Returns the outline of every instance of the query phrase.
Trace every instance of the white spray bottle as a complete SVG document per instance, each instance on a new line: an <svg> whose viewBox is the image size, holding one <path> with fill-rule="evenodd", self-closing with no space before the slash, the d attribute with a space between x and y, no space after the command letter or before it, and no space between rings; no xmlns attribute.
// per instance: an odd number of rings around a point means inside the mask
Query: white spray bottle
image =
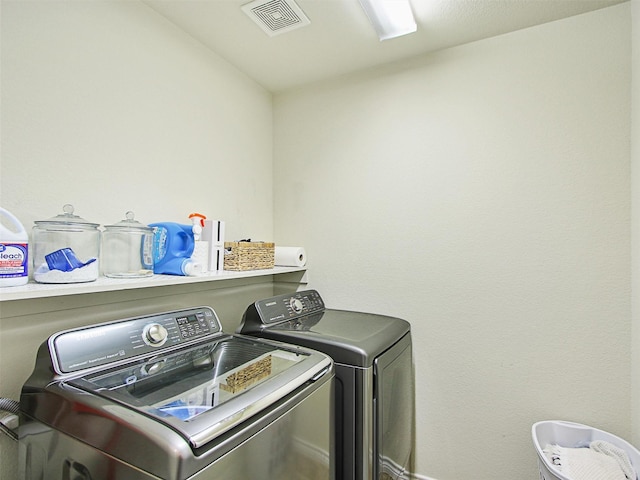
<svg viewBox="0 0 640 480"><path fill-rule="evenodd" d="M7 210L0 208L0 220L4 220L11 228L0 223L0 287L17 286L26 284L28 281L28 234L19 220Z"/></svg>
<svg viewBox="0 0 640 480"><path fill-rule="evenodd" d="M203 273L207 272L209 263L208 259L209 251L209 245L207 241L202 240L202 233L206 218L207 217L199 213L193 213L188 216L192 222L192 229L194 237L194 249L191 257L194 262L201 266Z"/></svg>

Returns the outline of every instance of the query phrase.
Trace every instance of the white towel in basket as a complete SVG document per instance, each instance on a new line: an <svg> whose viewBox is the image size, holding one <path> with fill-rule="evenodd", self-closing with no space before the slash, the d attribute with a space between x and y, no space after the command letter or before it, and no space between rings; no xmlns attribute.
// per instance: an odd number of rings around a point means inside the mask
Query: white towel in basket
<svg viewBox="0 0 640 480"><path fill-rule="evenodd" d="M608 442L599 440L590 443L589 447L593 450L604 454L616 459L627 479L632 480L637 480L637 475L631 463L629 456L626 451Z"/></svg>
<svg viewBox="0 0 640 480"><path fill-rule="evenodd" d="M594 441L586 448L568 448L557 445L547 445L544 451L555 467L564 475L574 480L636 480L637 476L625 451L605 441Z"/></svg>

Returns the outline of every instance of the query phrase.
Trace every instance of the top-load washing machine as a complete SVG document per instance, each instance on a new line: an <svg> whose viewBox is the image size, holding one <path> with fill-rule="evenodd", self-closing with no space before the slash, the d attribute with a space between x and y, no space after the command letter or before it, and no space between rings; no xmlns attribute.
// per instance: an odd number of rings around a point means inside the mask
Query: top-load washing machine
<svg viewBox="0 0 640 480"><path fill-rule="evenodd" d="M243 316L241 324L237 332L303 346L325 353L334 359L336 372L335 405L336 456L336 478L347 480L381 480L407 478L410 469L414 424L414 391L410 324L403 319L367 313L327 309L318 291L308 290L260 300L249 306Z"/></svg>
<svg viewBox="0 0 640 480"><path fill-rule="evenodd" d="M20 404L19 451L22 478L29 480L142 480L285 479L324 480L334 478L332 417L333 413L333 362L327 355L298 346L224 333L215 312L209 306L119 320L60 332L51 336L39 349L33 373L23 386Z"/></svg>

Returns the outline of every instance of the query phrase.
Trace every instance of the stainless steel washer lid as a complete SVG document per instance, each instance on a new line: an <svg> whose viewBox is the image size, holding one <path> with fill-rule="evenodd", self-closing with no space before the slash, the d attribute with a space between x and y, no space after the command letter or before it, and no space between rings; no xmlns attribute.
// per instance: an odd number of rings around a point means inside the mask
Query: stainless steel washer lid
<svg viewBox="0 0 640 480"><path fill-rule="evenodd" d="M24 413L57 429L91 443L95 432L83 432L77 417L78 413L100 418L104 425L117 425L129 438L144 437L149 430L177 432L191 448L198 448L290 394L308 382L313 382L332 369L332 360L324 354L299 347L252 338L224 334L214 311L207 306L117 321L70 330L52 335L40 348L33 373L22 388L21 408Z"/></svg>
<svg viewBox="0 0 640 480"><path fill-rule="evenodd" d="M250 418L329 369L332 361L316 352L282 346L277 346L257 340L225 335L217 341L146 360L105 372L100 372L69 380L65 383L113 401L141 414L152 418L175 429L195 448L201 447L228 430Z"/></svg>
<svg viewBox="0 0 640 480"><path fill-rule="evenodd" d="M326 353L337 363L367 368L373 365L373 360L410 331L410 324L403 319L382 315L341 310L325 309L324 303L316 290L308 290L257 301L248 307L237 332L250 334L303 346Z"/></svg>

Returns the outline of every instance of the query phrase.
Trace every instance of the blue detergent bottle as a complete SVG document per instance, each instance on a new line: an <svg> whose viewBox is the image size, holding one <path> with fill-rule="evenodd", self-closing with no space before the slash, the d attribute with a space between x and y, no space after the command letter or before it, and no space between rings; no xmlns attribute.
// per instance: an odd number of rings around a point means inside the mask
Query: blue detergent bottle
<svg viewBox="0 0 640 480"><path fill-rule="evenodd" d="M154 274L189 275L197 275L202 272L202 267L191 259L194 249L195 243L192 225L185 225L172 222L161 222L148 225L154 229L153 250Z"/></svg>

